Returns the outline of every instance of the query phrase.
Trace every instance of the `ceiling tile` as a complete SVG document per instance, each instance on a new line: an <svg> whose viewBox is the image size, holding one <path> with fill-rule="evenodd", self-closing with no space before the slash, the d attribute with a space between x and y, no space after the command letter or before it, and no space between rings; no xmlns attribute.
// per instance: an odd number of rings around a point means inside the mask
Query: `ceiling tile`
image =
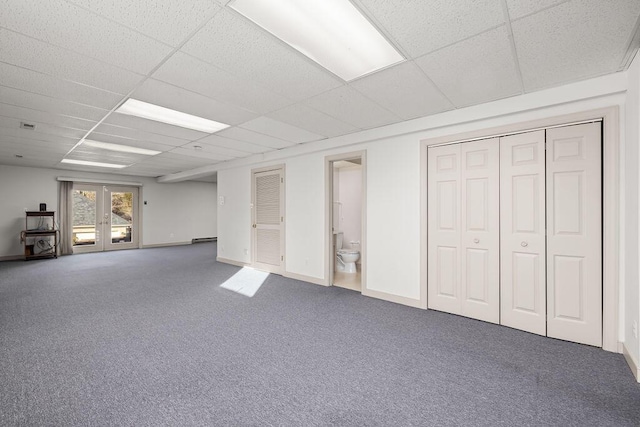
<svg viewBox="0 0 640 427"><path fill-rule="evenodd" d="M171 153L179 154L184 156L193 157L201 159L209 159L215 161L223 161L230 160L236 158L236 157L223 154L214 151L206 148L196 151L191 148L184 148L180 147L172 150Z"/></svg>
<svg viewBox="0 0 640 427"><path fill-rule="evenodd" d="M101 123L88 137L88 139L95 139L99 141L98 136L105 135L109 135L134 140L145 141L172 146L180 146L190 141L188 140L152 133L137 129L112 125L104 123Z"/></svg>
<svg viewBox="0 0 640 427"><path fill-rule="evenodd" d="M78 140L82 138L86 132L85 130L74 129L65 127L61 127L35 121L33 121L29 124L34 124L37 128L34 130L29 130L21 129L20 126L21 120L0 115L0 127L11 129L23 130L29 132L59 136Z"/></svg>
<svg viewBox="0 0 640 427"><path fill-rule="evenodd" d="M244 152L253 154L258 153L262 153L273 150L272 148L243 141L232 139L226 138L215 134L206 137L198 141L198 144L201 143L232 149Z"/></svg>
<svg viewBox="0 0 640 427"><path fill-rule="evenodd" d="M75 129L79 129L88 131L98 122L94 121L59 115L11 105L0 103L0 116L3 116L20 120L29 123L37 122L60 127L65 127Z"/></svg>
<svg viewBox="0 0 640 427"><path fill-rule="evenodd" d="M255 118L257 114L233 105L223 103L188 90L154 79L148 79L134 93L131 97L147 102L223 123L233 125L239 124Z"/></svg>
<svg viewBox="0 0 640 427"><path fill-rule="evenodd" d="M354 88L369 98L406 120L428 115L452 109L453 105L446 98L413 62L407 62L357 80L350 84Z"/></svg>
<svg viewBox="0 0 640 427"><path fill-rule="evenodd" d="M514 20L522 17L565 2L570 0L538 0L534 1L528 0L506 0L508 7L509 15L512 20Z"/></svg>
<svg viewBox="0 0 640 427"><path fill-rule="evenodd" d="M150 133L179 139L189 141L195 140L207 135L206 133L160 122L129 115L117 113L112 113L102 124L111 125L128 128Z"/></svg>
<svg viewBox="0 0 640 427"><path fill-rule="evenodd" d="M84 105L68 101L53 98L49 96L37 94L22 90L0 86L0 99L3 103L31 109L39 111L96 121L102 119L108 112L108 110Z"/></svg>
<svg viewBox="0 0 640 427"><path fill-rule="evenodd" d="M280 149L295 145L293 143L269 136L248 130L236 127L231 127L215 134L224 137L234 139L268 147L276 149Z"/></svg>
<svg viewBox="0 0 640 427"><path fill-rule="evenodd" d="M201 141L190 143L185 145L179 148L185 148L191 151L193 156L194 154L196 157L198 152L214 153L229 158L238 158L245 157L251 155L251 153L235 149L223 147L217 145L204 143ZM199 149L195 149L196 146L202 147Z"/></svg>
<svg viewBox="0 0 640 427"><path fill-rule="evenodd" d="M186 52L233 74L260 83L278 93L296 101L304 99L342 85L342 81L309 60L248 20L227 9L219 13L181 49Z"/></svg>
<svg viewBox="0 0 640 427"><path fill-rule="evenodd" d="M303 143L323 139L324 137L294 126L263 116L240 125L240 127L294 143Z"/></svg>
<svg viewBox="0 0 640 427"><path fill-rule="evenodd" d="M53 143L49 141L45 141L13 136L3 136L0 145L0 150L4 150L6 152L12 152L15 154L21 154L25 156L30 155L31 157L36 156L58 155L62 156L68 152L75 145L76 141L64 138L59 138Z"/></svg>
<svg viewBox="0 0 640 427"><path fill-rule="evenodd" d="M5 0L0 10L0 26L61 47L70 48L76 52L146 75L166 56L171 52L172 48L139 33L63 0Z"/></svg>
<svg viewBox="0 0 640 427"><path fill-rule="evenodd" d="M487 30L504 23L504 18L501 4L501 0L478 0L474 1L460 0L360 0L360 2L383 27L408 53L413 58L420 56Z"/></svg>
<svg viewBox="0 0 640 427"><path fill-rule="evenodd" d="M2 62L8 63L70 81L121 94L126 94L131 90L142 80L143 76L127 70L119 68L86 56L17 33L0 28L0 50L2 54Z"/></svg>
<svg viewBox="0 0 640 427"><path fill-rule="evenodd" d="M73 3L149 36L175 47L182 43L195 29L221 7L209 0L191 0L187 2L183 0L145 1L106 1L84 0L67 0Z"/></svg>
<svg viewBox="0 0 640 427"><path fill-rule="evenodd" d="M12 154L4 154L0 151L0 164L4 165L8 165L26 167L35 167L50 168L54 166L60 160L56 159L54 161L51 157L45 158L30 158L26 157L18 159Z"/></svg>
<svg viewBox="0 0 640 427"><path fill-rule="evenodd" d="M329 137L333 137L357 131L356 127L334 118L328 115L318 111L301 103L299 103L268 114L266 116L307 130L317 134Z"/></svg>
<svg viewBox="0 0 640 427"><path fill-rule="evenodd" d="M616 71L621 64L640 12L640 0L618 0L613 3L599 0L575 0L516 21L512 25L516 47L526 90L530 91Z"/></svg>
<svg viewBox="0 0 640 427"><path fill-rule="evenodd" d="M204 166L212 163L211 159L200 159L185 155L171 152L166 152L152 157L140 163L141 165L162 166L171 166L183 168L192 168Z"/></svg>
<svg viewBox="0 0 640 427"><path fill-rule="evenodd" d="M0 83L5 86L40 94L60 99L84 104L107 109L111 109L122 99L121 95L116 94L87 86L66 81L44 74L0 62Z"/></svg>
<svg viewBox="0 0 640 427"><path fill-rule="evenodd" d="M354 89L348 86L344 86L312 98L304 102L309 106L348 123L361 129L366 129L381 126L400 121L399 117L387 110L381 107Z"/></svg>
<svg viewBox="0 0 640 427"><path fill-rule="evenodd" d="M188 55L178 52L167 61L153 76L158 79L203 95L224 103L231 104L255 112L263 114L288 105L292 102L273 92L258 86L250 80L238 78L234 75Z"/></svg>
<svg viewBox="0 0 640 427"><path fill-rule="evenodd" d="M419 58L416 62L451 101L458 107L467 106L515 95L521 93L520 86L508 36L505 27L501 27Z"/></svg>
<svg viewBox="0 0 640 427"><path fill-rule="evenodd" d="M22 129L13 127L6 127L0 126L0 136L2 141L8 138L15 138L26 141L35 141L44 142L51 146L57 145L73 147L79 140L76 138L71 138L54 134Z"/></svg>

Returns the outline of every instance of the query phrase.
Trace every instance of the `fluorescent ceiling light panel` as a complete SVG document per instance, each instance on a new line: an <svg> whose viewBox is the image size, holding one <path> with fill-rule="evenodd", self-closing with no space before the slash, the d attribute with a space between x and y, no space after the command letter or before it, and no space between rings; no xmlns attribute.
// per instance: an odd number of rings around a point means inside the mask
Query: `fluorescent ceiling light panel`
<svg viewBox="0 0 640 427"><path fill-rule="evenodd" d="M152 150L146 149L130 146L103 142L91 140L85 140L82 144L84 146L98 148L107 150L127 153L147 155L151 156L156 155L161 153L161 151Z"/></svg>
<svg viewBox="0 0 640 427"><path fill-rule="evenodd" d="M89 161L80 160L66 159L62 159L61 162L62 163L81 165L88 166L92 166L108 168L114 168L119 169L127 167L128 165L105 163Z"/></svg>
<svg viewBox="0 0 640 427"><path fill-rule="evenodd" d="M351 80L403 61L403 57L360 12L349 0L234 0L228 4L235 10L346 81Z"/></svg>
<svg viewBox="0 0 640 427"><path fill-rule="evenodd" d="M229 125L170 109L131 98L130 98L116 110L117 113L126 114L191 129L207 133L215 133L230 126Z"/></svg>

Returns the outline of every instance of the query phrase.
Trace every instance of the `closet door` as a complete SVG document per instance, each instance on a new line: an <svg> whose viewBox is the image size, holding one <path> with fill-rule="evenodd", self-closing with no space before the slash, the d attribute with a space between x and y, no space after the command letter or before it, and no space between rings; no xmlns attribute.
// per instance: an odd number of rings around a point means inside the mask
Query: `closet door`
<svg viewBox="0 0 640 427"><path fill-rule="evenodd" d="M461 272L460 266L461 224L460 215L460 144L428 148L428 292L428 308L439 310L455 314L461 314L460 283Z"/></svg>
<svg viewBox="0 0 640 427"><path fill-rule="evenodd" d="M546 335L545 264L545 131L532 132L500 138L501 214L501 283L500 287L501 299L501 324L541 335Z"/></svg>
<svg viewBox="0 0 640 427"><path fill-rule="evenodd" d="M547 130L547 223L548 227L547 248L547 286L548 336L596 346L602 346L602 250L601 169L601 123L591 123Z"/></svg>
<svg viewBox="0 0 640 427"><path fill-rule="evenodd" d="M428 221L429 225L428 248L428 307L434 309L496 323L499 321L499 147L497 139L428 148Z"/></svg>
<svg viewBox="0 0 640 427"><path fill-rule="evenodd" d="M491 139L460 144L461 156L461 276L461 292L462 314L477 319L495 323L499 323L499 256L499 230L500 226L499 213L499 139Z"/></svg>

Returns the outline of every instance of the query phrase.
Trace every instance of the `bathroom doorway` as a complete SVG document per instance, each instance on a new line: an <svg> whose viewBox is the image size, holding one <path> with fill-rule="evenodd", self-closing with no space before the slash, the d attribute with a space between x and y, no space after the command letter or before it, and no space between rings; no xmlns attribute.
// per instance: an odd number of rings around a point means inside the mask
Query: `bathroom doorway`
<svg viewBox="0 0 640 427"><path fill-rule="evenodd" d="M364 274L365 226L364 216L365 188L365 171L364 152L357 152L327 157L327 184L328 192L327 203L328 225L327 229L328 255L328 284L360 292L365 288L363 278Z"/></svg>

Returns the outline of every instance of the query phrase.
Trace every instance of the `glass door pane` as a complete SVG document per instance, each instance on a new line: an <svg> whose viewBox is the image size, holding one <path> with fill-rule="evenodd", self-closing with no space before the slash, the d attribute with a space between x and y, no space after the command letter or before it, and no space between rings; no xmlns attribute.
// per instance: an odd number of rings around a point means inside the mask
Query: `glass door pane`
<svg viewBox="0 0 640 427"><path fill-rule="evenodd" d="M105 233L109 235L105 242L105 250L111 250L137 248L138 244L137 232L136 228L137 224L138 200L138 189L134 187L115 187L106 186L104 193L104 201L105 205L104 220Z"/></svg>
<svg viewBox="0 0 640 427"><path fill-rule="evenodd" d="M99 251L103 250L101 238L102 231L100 222L102 207L102 187L83 185L73 187L73 218L72 222L73 226L72 234L74 253L84 252Z"/></svg>
<svg viewBox="0 0 640 427"><path fill-rule="evenodd" d="M131 243L132 239L133 209L133 192L111 192L111 244Z"/></svg>

